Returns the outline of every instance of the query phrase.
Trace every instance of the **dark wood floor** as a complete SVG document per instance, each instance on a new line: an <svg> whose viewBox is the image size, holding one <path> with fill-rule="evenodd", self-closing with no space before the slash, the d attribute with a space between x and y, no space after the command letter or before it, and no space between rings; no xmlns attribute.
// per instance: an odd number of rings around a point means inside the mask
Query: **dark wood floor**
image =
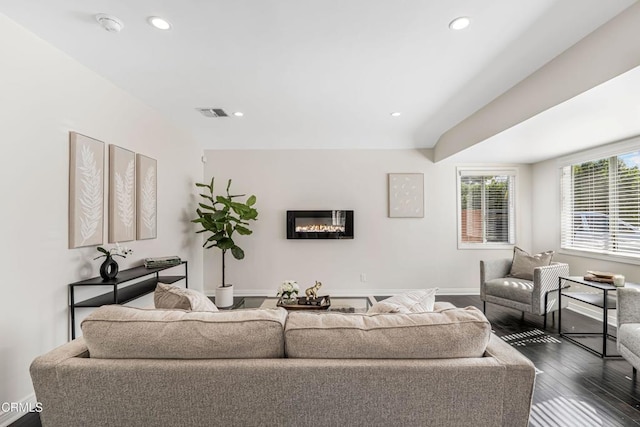
<svg viewBox="0 0 640 427"><path fill-rule="evenodd" d="M633 381L631 366L622 359L603 359L558 336L557 325L549 316L547 329L543 330L543 317L526 314L523 318L521 312L487 303L487 315L496 334L519 350L535 364L538 369L529 426L587 427L592 426L640 426L640 385ZM602 323L570 311L563 309L562 326L563 332L601 332ZM438 300L451 302L460 307L472 305L482 309L479 296L438 296ZM10 426L17 427L40 427L39 414L28 414ZM593 346L601 345L601 340L595 339L586 343ZM610 350L615 351L615 343L611 341Z"/></svg>
<svg viewBox="0 0 640 427"><path fill-rule="evenodd" d="M632 380L632 366L620 357L603 359L560 337L557 332L557 325L549 315L547 329L543 331L543 317L527 314L522 318L522 312L492 304L487 304L487 315L496 334L519 350L533 362L539 371L537 375L529 426L580 426L640 426L640 385ZM603 323L565 309L562 315L562 332L601 332ZM478 296L441 296L438 300L447 300L458 306L472 305L483 308ZM602 338L583 340L587 344L601 351ZM616 354L614 341L609 341L608 353ZM611 327L609 332L615 334L615 328Z"/></svg>

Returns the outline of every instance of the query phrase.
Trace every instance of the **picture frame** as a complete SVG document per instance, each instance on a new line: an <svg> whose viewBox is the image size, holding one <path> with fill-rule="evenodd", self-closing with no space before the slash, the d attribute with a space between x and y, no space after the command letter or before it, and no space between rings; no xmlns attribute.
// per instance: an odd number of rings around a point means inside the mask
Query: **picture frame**
<svg viewBox="0 0 640 427"><path fill-rule="evenodd" d="M69 135L69 216L68 232L69 238L68 246L70 249L88 246L101 245L104 241L104 143L100 141L72 131Z"/></svg>
<svg viewBox="0 0 640 427"><path fill-rule="evenodd" d="M136 215L137 219L136 230L136 237L138 240L153 239L157 237L157 162L156 160L141 154L136 154Z"/></svg>
<svg viewBox="0 0 640 427"><path fill-rule="evenodd" d="M109 226L108 239L109 243L114 243L135 240L136 234L135 165L135 153L126 149L110 144L109 150Z"/></svg>
<svg viewBox="0 0 640 427"><path fill-rule="evenodd" d="M424 173L388 173L388 190L389 194L388 207L388 216L391 218L424 218Z"/></svg>

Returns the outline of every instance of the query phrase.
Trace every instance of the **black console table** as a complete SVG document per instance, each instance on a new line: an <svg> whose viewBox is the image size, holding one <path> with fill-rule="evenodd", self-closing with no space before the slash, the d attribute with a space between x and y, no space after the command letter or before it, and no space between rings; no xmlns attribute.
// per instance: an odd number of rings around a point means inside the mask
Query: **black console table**
<svg viewBox="0 0 640 427"><path fill-rule="evenodd" d="M154 291L158 283L171 284L184 279L186 288L188 288L188 274L187 261L182 261L179 265L153 268L147 268L143 266L136 267L120 271L115 279L105 280L101 277L97 277L69 284L71 335L72 339L75 339L75 312L76 308L89 307L98 307L109 304L124 304ZM76 302L74 292L76 287L82 286L112 286L113 289L105 293L80 301ZM184 266L184 276L160 276L160 272L167 269L179 267ZM146 277L147 276L153 276L144 280L132 284L124 285L134 280Z"/></svg>

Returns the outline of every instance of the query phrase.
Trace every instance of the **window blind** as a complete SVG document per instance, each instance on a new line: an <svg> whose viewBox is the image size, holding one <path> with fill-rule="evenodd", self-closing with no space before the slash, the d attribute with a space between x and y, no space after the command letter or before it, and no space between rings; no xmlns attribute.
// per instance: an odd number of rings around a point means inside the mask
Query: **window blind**
<svg viewBox="0 0 640 427"><path fill-rule="evenodd" d="M459 242L463 244L515 244L515 215L514 211L515 171L463 171L459 171L459 231Z"/></svg>
<svg viewBox="0 0 640 427"><path fill-rule="evenodd" d="M562 168L562 183L561 248L606 254L640 257L640 150L618 155L566 166Z"/></svg>

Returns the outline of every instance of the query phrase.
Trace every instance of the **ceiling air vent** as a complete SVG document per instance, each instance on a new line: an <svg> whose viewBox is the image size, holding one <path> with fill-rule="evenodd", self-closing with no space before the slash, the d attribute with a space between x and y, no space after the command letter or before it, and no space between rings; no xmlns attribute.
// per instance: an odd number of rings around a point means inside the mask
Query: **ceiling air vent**
<svg viewBox="0 0 640 427"><path fill-rule="evenodd" d="M197 109L200 113L206 117L212 118L223 117L228 117L228 115L223 109L217 108L197 108Z"/></svg>

